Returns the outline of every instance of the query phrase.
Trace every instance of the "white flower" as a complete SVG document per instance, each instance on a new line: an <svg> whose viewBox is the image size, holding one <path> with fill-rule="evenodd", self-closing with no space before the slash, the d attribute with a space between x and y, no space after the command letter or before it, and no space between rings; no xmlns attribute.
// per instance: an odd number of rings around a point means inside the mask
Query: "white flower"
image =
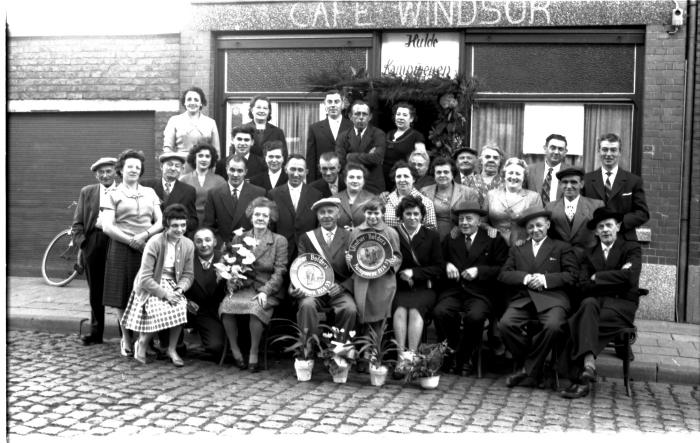
<svg viewBox="0 0 700 443"><path fill-rule="evenodd" d="M228 267L222 263L216 263L215 262L214 267L218 273L221 277L227 280L229 280L233 277L229 272Z"/></svg>
<svg viewBox="0 0 700 443"><path fill-rule="evenodd" d="M349 334L350 338L354 338L356 334L357 333L353 330L354 331L350 331Z"/></svg>
<svg viewBox="0 0 700 443"><path fill-rule="evenodd" d="M235 230L234 229L233 234L235 236L242 236L244 232L244 230L243 228L239 228Z"/></svg>
<svg viewBox="0 0 700 443"><path fill-rule="evenodd" d="M244 237L243 240L244 243L250 247L254 247L253 248L257 246L259 242L255 238L251 237Z"/></svg>
<svg viewBox="0 0 700 443"><path fill-rule="evenodd" d="M226 254L223 258L224 263L228 265L232 265L232 264L236 263L236 257L231 255Z"/></svg>

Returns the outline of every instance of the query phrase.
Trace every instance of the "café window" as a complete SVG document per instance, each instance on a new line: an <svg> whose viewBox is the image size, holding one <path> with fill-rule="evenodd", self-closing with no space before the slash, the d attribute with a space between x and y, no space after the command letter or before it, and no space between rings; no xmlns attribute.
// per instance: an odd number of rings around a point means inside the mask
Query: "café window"
<svg viewBox="0 0 700 443"><path fill-rule="evenodd" d="M248 103L253 96L261 94L269 97L272 102L272 117L270 123L281 128L284 132L290 153L305 154L308 126L325 117L321 93L308 93L312 85L307 82L308 75L315 72L342 73L346 74L352 70L369 69L372 59L373 34L311 34L290 36L270 35L222 36L217 40L219 85L226 104L223 123L226 154L230 145L230 130L237 125L250 121L248 114Z"/></svg>

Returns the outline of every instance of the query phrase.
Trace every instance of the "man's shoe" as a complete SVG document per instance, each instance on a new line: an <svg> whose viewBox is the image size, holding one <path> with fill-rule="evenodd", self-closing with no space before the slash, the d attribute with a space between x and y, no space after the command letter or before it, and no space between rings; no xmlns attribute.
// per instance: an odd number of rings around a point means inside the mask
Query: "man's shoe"
<svg viewBox="0 0 700 443"><path fill-rule="evenodd" d="M459 374L460 375L464 377L472 375L475 373L474 365L469 361L466 361L461 367Z"/></svg>
<svg viewBox="0 0 700 443"><path fill-rule="evenodd" d="M516 386L526 379L528 375L524 368L522 368L514 373L507 377L506 382L506 386L510 388Z"/></svg>
<svg viewBox="0 0 700 443"><path fill-rule="evenodd" d="M574 384L568 389L562 392L561 395L564 398L571 399L580 398L584 397L588 395L590 391L590 387L588 383L582 384Z"/></svg>
<svg viewBox="0 0 700 443"><path fill-rule="evenodd" d="M87 346L95 344L101 344L103 343L103 339L92 335L87 335L85 336L81 336L80 339L81 340L83 345Z"/></svg>
<svg viewBox="0 0 700 443"><path fill-rule="evenodd" d="M582 383L595 383L597 380L597 372L595 367L591 366L585 366L583 371L580 377Z"/></svg>

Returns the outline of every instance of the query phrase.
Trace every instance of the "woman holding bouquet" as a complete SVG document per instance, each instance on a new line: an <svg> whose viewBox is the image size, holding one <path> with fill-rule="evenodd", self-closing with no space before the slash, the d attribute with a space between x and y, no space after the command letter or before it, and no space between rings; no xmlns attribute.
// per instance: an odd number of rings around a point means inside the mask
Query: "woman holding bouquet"
<svg viewBox="0 0 700 443"><path fill-rule="evenodd" d="M284 295L282 288L283 278L287 270L287 238L269 231L269 222L276 222L278 218L278 209L274 202L264 197L258 197L252 201L246 210L246 215L254 227L249 231L238 233L228 245L220 263L216 264L217 274L227 280L226 296L219 306L219 311L226 334L230 344L235 364L241 371L248 368L253 372L259 372L258 358L259 346L265 326L270 322L274 307L279 305ZM246 363L238 343L238 327L235 315L249 315L249 325L251 341L248 363Z"/></svg>

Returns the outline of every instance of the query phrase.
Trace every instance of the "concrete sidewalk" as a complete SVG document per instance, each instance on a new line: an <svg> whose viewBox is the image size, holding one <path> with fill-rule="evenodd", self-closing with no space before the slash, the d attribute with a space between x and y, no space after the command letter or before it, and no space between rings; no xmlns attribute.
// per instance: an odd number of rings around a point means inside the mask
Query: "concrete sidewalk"
<svg viewBox="0 0 700 443"><path fill-rule="evenodd" d="M647 320L638 320L636 324L638 329L637 339L632 348L636 357L630 368L630 379L641 381L700 385L700 325ZM81 319L89 319L90 313L86 280L75 280L65 287L59 288L48 286L41 278L19 277L8 277L7 285L8 329L46 331L69 334L78 334ZM603 377L622 378L622 362L616 357L611 349L607 349L599 356L597 364L599 375ZM117 315L115 309L107 308L105 338L118 337ZM89 328L89 324L84 324L84 333Z"/></svg>

